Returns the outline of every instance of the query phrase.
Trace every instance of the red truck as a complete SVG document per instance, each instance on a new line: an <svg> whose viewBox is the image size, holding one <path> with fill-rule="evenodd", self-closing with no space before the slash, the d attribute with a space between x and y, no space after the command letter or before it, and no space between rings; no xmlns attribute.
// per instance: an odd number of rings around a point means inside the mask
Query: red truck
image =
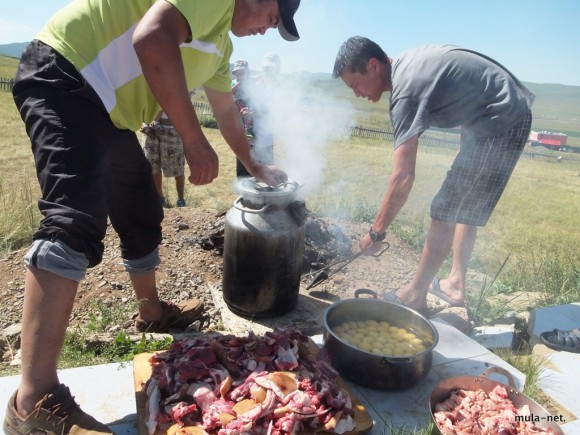
<svg viewBox="0 0 580 435"><path fill-rule="evenodd" d="M560 151L566 151L567 149L566 142L567 144L567 135L562 133L557 133L545 131L536 132L532 131L530 134L530 146L534 147L541 146L551 150Z"/></svg>

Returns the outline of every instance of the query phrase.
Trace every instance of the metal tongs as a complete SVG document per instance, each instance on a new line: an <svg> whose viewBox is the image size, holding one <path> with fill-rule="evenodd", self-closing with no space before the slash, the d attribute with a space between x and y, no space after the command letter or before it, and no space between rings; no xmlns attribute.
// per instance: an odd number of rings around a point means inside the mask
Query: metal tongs
<svg viewBox="0 0 580 435"><path fill-rule="evenodd" d="M362 255L363 250L356 253L344 259L335 262L315 271L311 272L305 275L314 275L310 282L306 287L307 290L312 288L316 286L321 282L327 279L331 276L337 273L357 258ZM370 255L373 257L379 257L385 252L389 249L390 245L387 241L383 241L381 250L377 253ZM334 266L341 263L345 263L331 272L329 269Z"/></svg>

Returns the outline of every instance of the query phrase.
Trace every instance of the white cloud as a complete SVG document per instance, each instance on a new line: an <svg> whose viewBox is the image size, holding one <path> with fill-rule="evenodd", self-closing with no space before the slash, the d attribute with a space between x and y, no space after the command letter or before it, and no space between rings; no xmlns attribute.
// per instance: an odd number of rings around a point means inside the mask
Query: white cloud
<svg viewBox="0 0 580 435"><path fill-rule="evenodd" d="M0 18L0 44L5 44L19 42L24 42L30 40L35 31L31 26L24 24L7 20Z"/></svg>

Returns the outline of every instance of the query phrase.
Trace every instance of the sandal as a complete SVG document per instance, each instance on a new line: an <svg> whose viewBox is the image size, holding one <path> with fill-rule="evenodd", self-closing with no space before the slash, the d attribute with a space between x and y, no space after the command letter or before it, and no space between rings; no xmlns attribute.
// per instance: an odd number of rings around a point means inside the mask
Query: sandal
<svg viewBox="0 0 580 435"><path fill-rule="evenodd" d="M465 302L452 299L446 294L442 290L440 286L440 279L436 277L432 280L430 288L428 289L428 293L432 294L448 304L452 307L465 307Z"/></svg>
<svg viewBox="0 0 580 435"><path fill-rule="evenodd" d="M556 350L569 352L580 353L580 331L577 327L569 331L565 331L558 329L551 331L541 333L540 337L544 344L549 347Z"/></svg>
<svg viewBox="0 0 580 435"><path fill-rule="evenodd" d="M171 328L184 329L196 320L200 318L204 307L203 302L197 299L191 299L191 300L177 304L165 301L161 301L162 311L162 317L158 321L152 322L141 319L138 313L133 316L135 320L135 327L138 332L159 333L167 332Z"/></svg>

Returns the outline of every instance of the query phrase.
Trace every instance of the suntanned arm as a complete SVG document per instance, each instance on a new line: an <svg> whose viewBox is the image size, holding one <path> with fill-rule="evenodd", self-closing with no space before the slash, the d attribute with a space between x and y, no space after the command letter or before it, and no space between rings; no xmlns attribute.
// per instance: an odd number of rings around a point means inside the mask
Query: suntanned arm
<svg viewBox="0 0 580 435"><path fill-rule="evenodd" d="M274 166L262 165L252 159L250 152L250 144L245 133L238 108L235 103L231 92L220 92L206 87L205 90L206 95L212 107L213 113L219 126L222 135L232 150L241 162L254 177L271 185L275 186L287 180L287 175L282 171Z"/></svg>
<svg viewBox="0 0 580 435"><path fill-rule="evenodd" d="M212 107L213 114L219 126L222 135L232 150L251 174L257 163L252 160L250 154L250 144L246 136L237 105L236 105L231 92L221 92L205 87L204 89L209 102Z"/></svg>
<svg viewBox="0 0 580 435"><path fill-rule="evenodd" d="M406 202L411 191L414 182L418 142L418 134L411 138L402 144L394 151L393 160L393 169L389 178L386 192L376 217L372 225L373 230L377 233L382 233L391 225L395 218ZM377 246L373 247L373 243L368 234L363 237L359 243L361 249L367 253L372 253L379 249Z"/></svg>
<svg viewBox="0 0 580 435"><path fill-rule="evenodd" d="M190 182L197 185L207 184L217 177L219 168L217 155L204 135L191 102L185 76L179 45L189 39L191 33L187 22L181 13L168 2L158 1L152 5L135 30L133 37L133 44L145 77L155 97L169 118L182 139L185 157L189 166L191 174L189 178Z"/></svg>

